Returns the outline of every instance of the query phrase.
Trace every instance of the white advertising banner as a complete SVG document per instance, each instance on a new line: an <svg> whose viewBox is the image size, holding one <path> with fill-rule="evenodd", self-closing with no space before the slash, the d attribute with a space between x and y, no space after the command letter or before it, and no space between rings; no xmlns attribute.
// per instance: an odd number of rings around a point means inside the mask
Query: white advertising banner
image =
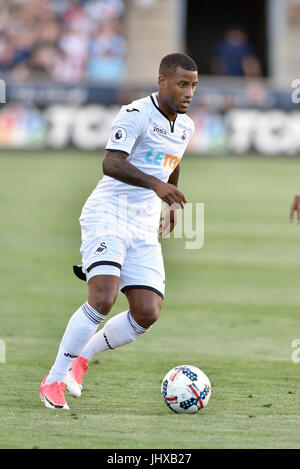
<svg viewBox="0 0 300 469"><path fill-rule="evenodd" d="M53 105L43 109L26 107L18 104L7 104L0 110L0 149L62 149L71 147L81 150L99 150L103 149L110 134L111 124L118 111L119 106L87 105L83 106ZM202 108L194 108L190 114L195 123L196 129L195 134L188 148L189 152L195 154L243 154L254 152L270 155L300 155L300 111L284 111L279 109L265 110L236 108L223 113L211 112Z"/></svg>

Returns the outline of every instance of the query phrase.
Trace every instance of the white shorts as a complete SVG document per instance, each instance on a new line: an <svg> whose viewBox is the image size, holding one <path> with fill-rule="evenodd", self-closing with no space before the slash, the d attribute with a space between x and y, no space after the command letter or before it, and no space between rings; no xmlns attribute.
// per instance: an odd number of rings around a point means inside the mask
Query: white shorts
<svg viewBox="0 0 300 469"><path fill-rule="evenodd" d="M82 256L82 270L86 275L87 281L94 276L99 275L117 275L120 279L119 290L124 293L129 289L136 288L142 288L152 290L164 298L165 288L165 272L160 242L156 239L151 240L138 238L132 234L123 238L113 234L109 234L101 229L101 224L80 220L82 232L82 243L80 251Z"/></svg>

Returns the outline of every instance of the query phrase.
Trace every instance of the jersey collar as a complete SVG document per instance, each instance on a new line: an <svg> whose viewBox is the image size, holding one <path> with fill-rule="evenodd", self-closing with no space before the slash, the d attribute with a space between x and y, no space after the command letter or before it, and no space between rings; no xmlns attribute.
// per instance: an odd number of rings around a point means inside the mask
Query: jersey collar
<svg viewBox="0 0 300 469"><path fill-rule="evenodd" d="M177 114L173 121L170 121L170 120L164 111L160 109L157 98L157 94L156 93L152 93L150 96L151 100L153 104L156 108L168 121L170 125L171 132L174 133L175 122L177 118Z"/></svg>

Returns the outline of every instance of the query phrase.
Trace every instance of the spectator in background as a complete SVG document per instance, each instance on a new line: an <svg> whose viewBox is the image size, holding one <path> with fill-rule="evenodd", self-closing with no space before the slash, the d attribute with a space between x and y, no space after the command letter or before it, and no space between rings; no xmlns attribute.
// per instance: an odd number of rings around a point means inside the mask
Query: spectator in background
<svg viewBox="0 0 300 469"><path fill-rule="evenodd" d="M86 76L88 81L94 81L113 84L119 82L122 78L124 74L124 65L123 60L119 57L112 55L111 51L107 48L100 56L94 55L90 58L87 69L87 74Z"/></svg>
<svg viewBox="0 0 300 469"><path fill-rule="evenodd" d="M59 43L59 50L62 51L65 57L66 65L68 67L73 68L73 76L71 81L76 82L82 81L84 79L88 53L89 43L89 38L87 34L83 31L77 30L67 30L61 37Z"/></svg>
<svg viewBox="0 0 300 469"><path fill-rule="evenodd" d="M49 68L51 76L54 81L66 83L78 83L82 81L84 77L85 68L81 62L75 57L75 58L67 54L64 50L60 49L56 49L52 58Z"/></svg>
<svg viewBox="0 0 300 469"><path fill-rule="evenodd" d="M83 1L84 5L84 9L94 23L94 24L102 26L112 21L118 20L124 12L124 0L87 0Z"/></svg>
<svg viewBox="0 0 300 469"><path fill-rule="evenodd" d="M7 36L3 34L0 39L0 69L5 72L9 71L13 68L14 58L14 50L12 46L9 42L9 40Z"/></svg>
<svg viewBox="0 0 300 469"><path fill-rule="evenodd" d="M52 79L66 82L79 83L85 80L92 80L100 83L104 81L118 82L123 74L126 43L121 31L121 16L124 11L124 0L0 0L0 72L7 76L20 81L37 77Z"/></svg>
<svg viewBox="0 0 300 469"><path fill-rule="evenodd" d="M28 73L31 79L35 73L39 78L47 79L51 79L52 75L51 71L51 66L56 55L56 49L50 45L44 44L36 47L32 52L30 61L28 65Z"/></svg>
<svg viewBox="0 0 300 469"><path fill-rule="evenodd" d="M125 52L126 46L124 38L120 34L118 26L114 21L101 27L96 30L94 36L91 40L90 47L90 55L87 70L87 80L109 82L114 83L120 81L124 73L124 63L123 59Z"/></svg>
<svg viewBox="0 0 300 469"><path fill-rule="evenodd" d="M249 42L246 32L240 26L233 26L225 32L224 37L217 46L212 58L212 73L218 75L241 76L250 76L252 77L261 75L261 68L252 46Z"/></svg>

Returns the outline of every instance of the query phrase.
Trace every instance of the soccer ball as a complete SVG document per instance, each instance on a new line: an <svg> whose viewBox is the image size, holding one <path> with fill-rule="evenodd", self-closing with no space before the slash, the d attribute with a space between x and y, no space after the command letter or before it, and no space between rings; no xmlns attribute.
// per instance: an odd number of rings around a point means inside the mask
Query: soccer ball
<svg viewBox="0 0 300 469"><path fill-rule="evenodd" d="M164 401L170 409L177 413L195 413L207 405L211 394L211 386L210 381L204 372L195 366L187 365L181 365L170 370L163 379L161 387L161 393Z"/></svg>

